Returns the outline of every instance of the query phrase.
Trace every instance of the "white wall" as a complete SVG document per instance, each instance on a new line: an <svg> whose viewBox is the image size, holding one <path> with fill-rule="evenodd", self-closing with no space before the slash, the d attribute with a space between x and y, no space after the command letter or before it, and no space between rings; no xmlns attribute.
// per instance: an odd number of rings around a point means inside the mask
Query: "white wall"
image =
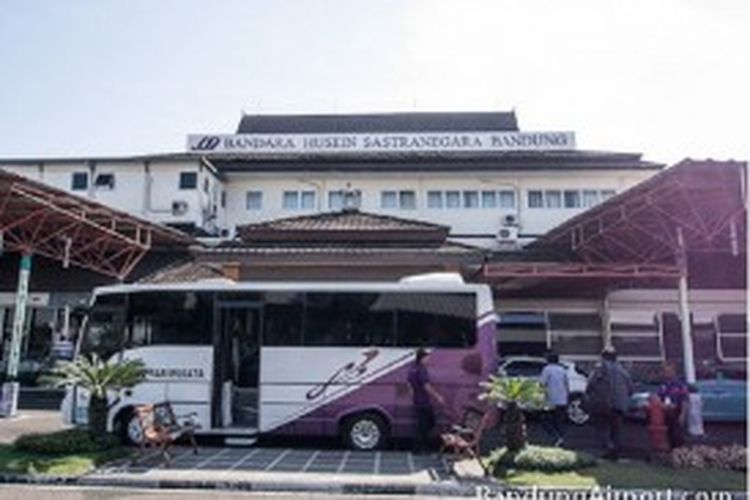
<svg viewBox="0 0 750 500"><path fill-rule="evenodd" d="M448 225L455 240L487 247L496 246L495 235L502 226L506 215L515 214L519 222L518 232L524 242L544 233L586 208L528 208L528 190L613 190L618 193L652 175L655 171L623 170L569 170L473 172L397 173L285 172L281 173L251 172L226 174L224 181L219 180L212 168L197 160L109 161L69 163L59 162L23 165L3 164L4 168L40 180L70 192L72 173L92 171L87 192L77 191L73 192L127 212L161 223L192 223L213 233L225 228L231 236L236 225L328 211L328 191L345 189L361 190L362 195L361 210ZM516 204L514 209L491 208L427 208L427 194L429 190L457 191L515 190ZM383 190L414 191L417 197L416 209L381 209L381 194ZM316 192L315 207L309 210L287 210L282 208L282 193L288 190ZM116 178L114 190L95 188L94 181L98 173L114 173ZM198 172L197 189L179 190L180 172ZM246 208L247 191L263 191L262 210L252 211ZM184 214L173 214L172 206L175 201L187 202L188 208ZM221 204L221 192L226 190L226 209Z"/></svg>
<svg viewBox="0 0 750 500"><path fill-rule="evenodd" d="M500 228L506 215L515 214L519 219L519 234L534 237L540 235L581 211L585 208L570 209L527 208L527 190L576 189L614 190L618 193L652 175L653 171L544 171L432 173L428 175L421 173L277 173L233 173L227 175L227 224L230 229L237 225L264 221L285 217L328 211L328 191L346 189L360 190L362 194L361 210L449 225L453 235L483 236L483 238L459 238L463 242L494 246L494 236ZM516 190L516 209L459 208L427 209L427 190L477 190L508 190ZM387 210L380 208L382 190L414 190L417 196L417 208L412 210ZM316 207L311 210L283 210L282 197L285 190L313 190L316 194ZM247 210L245 198L248 191L263 191L263 210Z"/></svg>
<svg viewBox="0 0 750 500"><path fill-rule="evenodd" d="M148 162L138 161L59 162L32 164L0 164L2 168L27 177L44 182L52 186L99 202L119 210L160 223L192 223L209 231L216 229L220 202L221 184L213 171L196 160L175 161L152 160ZM180 172L198 172L198 184L196 189L184 190L179 188ZM72 175L77 172L89 173L88 189L72 191ZM115 184L113 189L98 187L94 183L98 174L115 174ZM184 214L173 214L172 206L175 201L187 202L188 208ZM218 214L214 218L214 205Z"/></svg>

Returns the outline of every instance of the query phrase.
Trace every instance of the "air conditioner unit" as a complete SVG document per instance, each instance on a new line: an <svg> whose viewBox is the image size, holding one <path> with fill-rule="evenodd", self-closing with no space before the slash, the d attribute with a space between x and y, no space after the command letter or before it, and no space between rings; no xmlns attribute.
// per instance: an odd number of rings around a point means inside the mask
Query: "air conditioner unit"
<svg viewBox="0 0 750 500"><path fill-rule="evenodd" d="M518 218L516 214L508 214L503 217L502 222L502 226L505 227L517 227L518 225Z"/></svg>
<svg viewBox="0 0 750 500"><path fill-rule="evenodd" d="M516 242L518 238L518 227L507 226L509 227L502 227L498 232L496 236L497 241L503 243Z"/></svg>
<svg viewBox="0 0 750 500"><path fill-rule="evenodd" d="M180 200L176 200L172 202L172 215L178 216L186 214L190 205L185 201Z"/></svg>

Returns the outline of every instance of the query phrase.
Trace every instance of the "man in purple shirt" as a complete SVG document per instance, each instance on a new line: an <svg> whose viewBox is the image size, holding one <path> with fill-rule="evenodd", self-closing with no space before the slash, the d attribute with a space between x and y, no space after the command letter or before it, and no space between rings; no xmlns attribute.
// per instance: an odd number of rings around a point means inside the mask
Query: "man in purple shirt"
<svg viewBox="0 0 750 500"><path fill-rule="evenodd" d="M429 438L429 434L435 424L435 415L431 403L431 398L436 400L440 405L444 404L444 397L431 385L428 371L425 365L425 360L429 354L425 349L420 348L416 351L415 364L410 370L408 374L408 380L411 391L415 414L415 444L414 448L415 452L422 452L426 451Z"/></svg>

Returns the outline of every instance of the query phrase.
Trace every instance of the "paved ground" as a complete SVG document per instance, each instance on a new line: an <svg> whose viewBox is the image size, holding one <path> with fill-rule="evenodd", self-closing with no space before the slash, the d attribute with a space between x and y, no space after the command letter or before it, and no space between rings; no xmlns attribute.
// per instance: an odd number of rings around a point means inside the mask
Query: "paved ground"
<svg viewBox="0 0 750 500"><path fill-rule="evenodd" d="M55 431L63 428L60 417L59 411L36 410L21 410L16 418L0 418L0 444L12 443L19 435L33 432L42 433Z"/></svg>
<svg viewBox="0 0 750 500"><path fill-rule="evenodd" d="M134 464L127 464L100 471L101 473L116 474L126 473L135 474L167 469L171 472L176 471L233 471L256 472L321 473L343 475L349 474L379 476L423 476L429 479L438 479L447 475L443 462L436 454L424 455L415 455L410 452L399 451L358 452L343 450L329 450L255 447L251 448L199 447L199 454L193 454L191 448L179 448L168 467L163 462L160 458L152 455Z"/></svg>
<svg viewBox="0 0 750 500"><path fill-rule="evenodd" d="M10 500L27 498L37 500L202 500L208 498L212 500L238 500L246 498L251 498L257 500L277 500L288 498L290 494L280 493L266 493L194 490L152 490L121 488L101 488L83 487L8 485L0 485L0 498ZM364 498L361 494L342 495L299 493L294 493L294 497L315 500L324 500L329 498L342 499ZM366 495L367 500L414 499L429 498L417 496L380 496Z"/></svg>

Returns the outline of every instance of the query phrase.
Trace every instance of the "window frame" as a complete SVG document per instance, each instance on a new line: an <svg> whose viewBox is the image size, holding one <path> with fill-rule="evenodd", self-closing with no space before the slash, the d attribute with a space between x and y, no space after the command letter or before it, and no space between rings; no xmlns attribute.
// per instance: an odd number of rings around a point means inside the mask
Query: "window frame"
<svg viewBox="0 0 750 500"><path fill-rule="evenodd" d="M541 209L545 208L545 201L544 190L527 190L527 208L532 209ZM534 201L532 204L532 199Z"/></svg>
<svg viewBox="0 0 750 500"><path fill-rule="evenodd" d="M245 194L245 211L263 211L263 190L248 190ZM251 205L251 198L257 198L257 207Z"/></svg>
<svg viewBox="0 0 750 500"><path fill-rule="evenodd" d="M71 191L87 191L89 188L89 172L78 171L80 172L71 172ZM80 179L83 179L83 183L82 185L76 180L80 181Z"/></svg>
<svg viewBox="0 0 750 500"><path fill-rule="evenodd" d="M178 190L196 190L198 186L198 173L193 171L183 171L179 173ZM193 182L186 182L187 179L191 179Z"/></svg>

